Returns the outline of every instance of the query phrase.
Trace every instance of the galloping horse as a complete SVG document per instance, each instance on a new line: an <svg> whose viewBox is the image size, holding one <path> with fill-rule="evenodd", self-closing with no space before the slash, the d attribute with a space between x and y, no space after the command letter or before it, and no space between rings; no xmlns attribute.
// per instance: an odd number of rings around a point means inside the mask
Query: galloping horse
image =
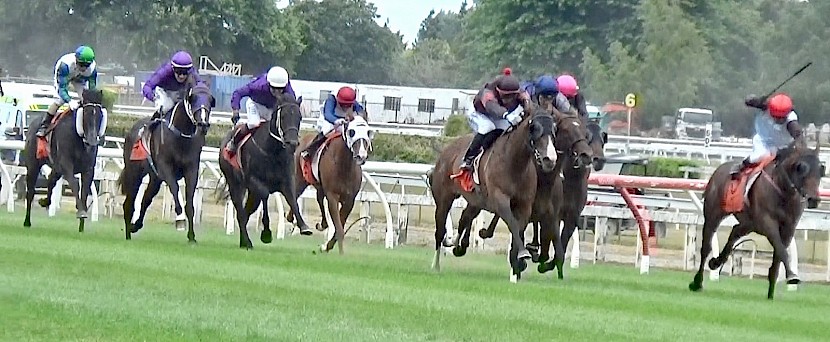
<svg viewBox="0 0 830 342"><path fill-rule="evenodd" d="M793 238L796 226L804 209L803 199L806 199L808 209L816 208L820 201L818 187L825 170L819 159L819 145L814 150L806 147L802 141L796 141L786 148L779 151L775 157L770 156L755 166L744 171L736 181L731 179L730 170L734 162L722 163L713 173L704 192L704 223L699 268L689 288L694 292L702 289L704 265L711 250L711 241L721 222L727 215L734 214L739 223L732 228L726 243L718 256L707 261L710 269L715 270L725 263L738 239L752 232L765 236L773 247L774 251L772 262L768 275L768 299L773 299L779 264L783 262L788 284L800 284L798 276L791 270L787 248ZM731 207L731 199L737 199L735 207Z"/></svg>
<svg viewBox="0 0 830 342"><path fill-rule="evenodd" d="M511 131L498 138L489 149L481 153L474 164L474 170L480 177L475 174L471 178L479 180L477 189L464 187L451 177L454 173L472 137L468 135L453 141L442 152L433 170L428 176L429 185L436 204L435 219L436 228L435 237L435 252L432 269L440 270L440 252L446 233L446 221L453 201L460 196L464 197L468 204L462 212L458 227L468 227L481 210L487 210L504 218L511 232L512 240L509 256L512 273L511 281L516 281L527 266L526 260L532 257L523 244L523 233L530 217L537 188L537 173L534 167L538 164L546 173L554 169L557 157L553 144L554 136L554 116L531 105L532 108L525 108L525 119Z"/></svg>
<svg viewBox="0 0 830 342"><path fill-rule="evenodd" d="M562 191L563 187L561 173L567 173L571 170L578 170L587 169L597 157L595 155L597 148L590 143L592 134L583 126L583 122L577 115L569 114L562 114L553 109L557 120L554 144L557 149L557 154L565 156L559 158L556 167L550 173L537 168L538 180L538 188L530 221L533 225L533 241L525 246L531 253L540 252L535 258L540 261L538 271L542 273L558 268L558 277L563 279L564 252L567 245L567 240L561 242L558 223L565 214L563 208L567 207L567 201L579 190L568 186L568 192ZM479 231L479 236L483 239L492 238L499 219L495 214L488 227ZM548 262L551 243L553 244L555 254L553 259ZM542 240L540 245L540 235Z"/></svg>
<svg viewBox="0 0 830 342"><path fill-rule="evenodd" d="M132 233L136 233L142 228L146 212L164 182L168 185L175 205L176 219L177 226L183 223L182 207L178 197L179 188L178 180L185 178L185 212L188 225L188 242L196 244L193 221L194 211L193 199L199 174L200 156L207 132L210 126L209 119L211 108L215 107L215 100L207 86L200 83L183 91L181 98L160 124L146 126L151 118L144 118L135 123L125 139L123 156L125 165L118 179L122 194L126 196L123 206L126 239L130 241ZM149 182L144 192L139 215L136 221L132 222L135 202L143 177L149 174Z"/></svg>
<svg viewBox="0 0 830 342"><path fill-rule="evenodd" d="M295 180L297 197L301 194L309 184L316 188L316 197L322 216L321 222L318 226L318 230L324 230L328 228L328 223L325 217L324 198L327 202L329 215L335 228L334 237L321 245L321 250L327 252L334 248L334 244L337 242L339 253L343 255L343 243L345 236L344 228L346 221L354 206L356 197L362 184L362 166L366 161L372 149L371 143L374 133L364 118L356 114L353 119L329 133L326 142L312 156L312 165L302 165L303 160L299 153L303 150L299 148L295 155L295 163L296 173ZM308 145L315 135L308 135L303 137L302 148ZM292 208L287 214L287 221L292 222L296 209Z"/></svg>
<svg viewBox="0 0 830 342"><path fill-rule="evenodd" d="M41 139L35 135L42 119L31 122L25 147L26 151L27 185L25 227L31 227L31 208L35 193L36 182L42 166L48 163L52 168L48 182L47 197L38 202L41 206L48 207L51 201L51 194L58 179L65 176L76 202L76 216L79 220L79 231L84 232L84 221L87 217L87 200L91 190L99 142L98 134L103 117L103 108L102 104L103 94L101 90L86 90L81 94L82 102L78 111L66 111L56 116L47 132L47 137ZM79 136L75 115L82 115L83 137ZM80 185L74 175L81 173Z"/></svg>
<svg viewBox="0 0 830 342"><path fill-rule="evenodd" d="M281 94L277 99L277 106L266 126L262 124L239 144L234 157L223 155L219 158L220 168L226 180L228 193L236 209L237 221L240 228L240 248L252 249L253 246L246 227L251 215L262 202L264 228L259 239L264 243L272 243L272 232L269 227L270 221L268 216L267 199L270 194L279 191L285 198L292 210L298 209L297 197L294 191L293 166L293 153L299 143L299 130L301 121L300 102L290 94ZM297 220L301 235L311 235L311 230L299 214ZM235 133L232 129L224 137L220 146L225 146Z"/></svg>

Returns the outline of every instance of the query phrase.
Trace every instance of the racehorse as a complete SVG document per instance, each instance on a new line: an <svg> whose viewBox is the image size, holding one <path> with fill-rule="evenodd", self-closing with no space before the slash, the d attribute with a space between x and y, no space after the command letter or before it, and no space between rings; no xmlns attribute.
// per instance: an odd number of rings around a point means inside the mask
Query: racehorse
<svg viewBox="0 0 830 342"><path fill-rule="evenodd" d="M707 261L709 268L715 270L725 263L738 239L752 232L765 236L773 247L774 252L772 262L768 275L768 299L773 299L779 264L783 263L788 284L799 284L800 280L790 267L787 249L793 238L796 226L803 211L805 198L807 208L816 208L820 201L818 190L820 180L824 173L824 169L819 159L819 145L814 149L807 148L803 141L797 140L784 149L780 150L775 157L769 156L754 167L749 168L739 175L739 180L731 180L730 170L734 162L722 163L713 173L704 191L704 223L699 268L688 288L693 291L702 291L704 265L711 250L711 241L721 222L727 215L734 214L739 223L732 228L726 243L718 256Z"/></svg>
<svg viewBox="0 0 830 342"><path fill-rule="evenodd" d="M560 240L561 235L558 228L558 223L567 213L566 209L571 205L568 201L573 199L575 193L579 195L580 189L575 188L573 184L567 184L567 192L561 191L563 185L560 173L568 174L578 170L586 170L595 161L600 160L602 153L602 146L597 146L589 125L587 131L583 121L578 116L558 113L554 110L558 119L557 124L557 132L554 144L559 151L557 153L563 156L559 158L557 165L552 172L545 172L537 168L538 178L538 187L530 222L533 223L532 242L526 245L533 258L541 262L538 268L538 272L542 273L558 268L558 278L563 278L564 251L567 245L567 240ZM483 239L492 238L499 219L499 215L494 215L488 227L479 231L479 236ZM555 252L554 258L548 262L551 242ZM584 192L587 197L587 181ZM582 206L577 213L581 212ZM540 245L540 235L542 240Z"/></svg>
<svg viewBox="0 0 830 342"><path fill-rule="evenodd" d="M47 197L38 202L41 206L48 207L51 202L51 195L56 182L64 175L76 201L76 216L79 220L78 232L83 232L88 209L87 200L91 190L99 142L98 134L103 117L103 108L102 104L103 94L101 90L85 90L81 95L81 103L78 111L67 110L54 118L47 132L47 137L41 138L35 135L42 119L31 121L25 147L25 157L27 170L26 181L27 185L25 227L31 227L31 208L35 193L36 182L42 166L48 163L52 169L48 179ZM79 136L75 115L82 115L83 137ZM74 175L78 173L82 176L80 185Z"/></svg>
<svg viewBox="0 0 830 342"><path fill-rule="evenodd" d="M297 197L294 191L293 166L293 153L299 143L299 130L301 121L300 102L290 94L280 94L277 99L277 106L266 125L261 125L241 141L232 157L223 154L219 159L220 168L225 178L228 191L226 195L230 197L236 209L237 221L240 228L240 248L251 249L253 248L246 226L251 216L262 203L263 207L262 221L265 226L259 239L266 244L272 242L272 232L269 227L270 221L268 214L267 201L270 194L279 191L285 198L292 210L298 209ZM311 231L302 217L298 215L298 225L302 235L311 235ZM235 129L228 132L219 146L225 146L234 134Z"/></svg>
<svg viewBox="0 0 830 342"><path fill-rule="evenodd" d="M325 217L324 199L328 205L328 212L335 230L333 237L320 246L321 251L327 252L334 248L334 244L337 243L339 253L343 255L343 242L345 238L344 225L354 206L356 197L362 184L362 166L367 160L372 149L372 141L374 133L364 117L356 114L353 119L341 126L337 127L327 135L326 141L311 157L313 161L310 165L303 165L303 159L299 153L314 139L313 133L302 138L302 146L295 154L295 165L296 173L295 180L297 197L310 185L314 185L316 192L316 197L322 216L321 222L318 226L318 230L324 230L328 228L328 223ZM297 209L293 208L287 214L287 220L291 222Z"/></svg>
<svg viewBox="0 0 830 342"><path fill-rule="evenodd" d="M126 196L123 206L126 239L131 240L131 234L139 231L143 226L146 211L159 191L163 182L167 184L172 195L175 207L177 227L187 219L188 228L187 237L189 243L196 244L193 219L194 213L193 198L198 180L200 164L200 155L205 142L205 137L210 126L209 121L210 112L215 105L215 99L211 94L210 90L203 82L182 90L180 99L161 123L148 125L150 118L143 118L135 123L125 138L123 155L125 164L117 182L120 186L122 194ZM144 192L138 219L133 224L132 219L137 193L145 175L149 175L149 182ZM185 179L185 218L182 214L182 207L178 197L179 188L178 180Z"/></svg>
<svg viewBox="0 0 830 342"><path fill-rule="evenodd" d="M554 118L548 111L540 110L533 105L525 109L525 119L511 131L498 138L491 147L479 154L474 163L472 179L477 179L478 187L471 185L467 177L458 182L452 176L473 136L469 135L457 139L449 144L442 152L432 171L428 176L429 185L436 204L435 219L435 252L432 269L440 270L440 252L446 233L446 221L453 201L460 196L464 197L468 204L462 212L458 227L468 227L481 210L487 210L504 218L511 232L512 240L509 256L509 260L512 271L511 282L518 281L527 266L526 260L532 257L523 244L523 233L530 217L537 187L537 174L534 166L539 165L546 173L554 169L557 157L553 142L555 137Z"/></svg>

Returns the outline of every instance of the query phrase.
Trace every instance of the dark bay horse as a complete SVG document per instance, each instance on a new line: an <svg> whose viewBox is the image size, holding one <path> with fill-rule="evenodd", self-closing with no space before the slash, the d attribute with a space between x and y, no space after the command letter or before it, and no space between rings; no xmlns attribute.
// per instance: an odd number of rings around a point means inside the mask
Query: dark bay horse
<svg viewBox="0 0 830 342"><path fill-rule="evenodd" d="M31 121L25 146L27 174L26 179L27 185L25 227L31 227L31 208L35 193L35 187L38 176L43 165L48 163L52 169L49 176L47 197L38 202L46 208L50 204L52 191L58 179L64 176L75 198L76 204L76 216L79 220L79 231L83 232L88 209L87 202L94 176L94 169L97 157L99 138L98 134L103 117L103 108L102 104L103 94L101 90L86 90L81 95L81 103L78 112L64 112L56 117L47 132L47 138L39 138L35 134L41 121L37 120ZM76 126L75 115L82 114L83 137L79 136ZM81 174L81 180L80 185L74 175Z"/></svg>
<svg viewBox="0 0 830 342"><path fill-rule="evenodd" d="M339 254L343 254L343 242L345 238L344 225L354 206L356 197L360 190L362 182L362 166L367 160L372 149L372 140L374 133L364 117L356 114L353 119L347 122L345 126L336 128L328 136L327 142L311 158L319 158L317 176L313 171L314 167L300 165L303 161L300 152L314 139L314 133L303 137L302 146L295 154L295 171L296 196L299 196L310 185L314 185L316 192L316 197L322 217L321 222L318 226L318 230L324 230L328 228L324 200L328 206L328 212L335 230L333 237L321 245L321 250L328 253L337 242ZM292 208L287 214L287 220L291 223L296 208Z"/></svg>
<svg viewBox="0 0 830 342"><path fill-rule="evenodd" d="M560 174L588 168L598 158L595 154L597 150L590 130L586 130L585 122L574 114L562 114L554 111L557 118L555 146L559 156L556 167L549 173L537 167L538 181L538 188L530 221L533 225L533 241L526 246L532 253L541 252L535 258L541 262L538 268L539 272L543 273L558 268L558 278L563 278L564 253L567 245L567 240L560 240L559 223L565 213L564 209L570 204L566 202L572 199L574 193L579 193L579 189L573 188L572 183L567 186L568 192L562 191L563 182ZM495 215L486 229L482 229L478 233L482 239L492 238L500 216ZM553 259L548 261L551 244L553 244L555 254ZM601 145L598 152L602 155ZM587 197L587 181L585 193Z"/></svg>
<svg viewBox="0 0 830 342"><path fill-rule="evenodd" d="M256 128L239 146L235 156L237 162L235 166L225 155L220 155L219 164L226 181L227 193L235 207L240 233L240 248L252 249L253 247L246 227L251 215L263 204L263 220L264 228L259 239L264 243L271 243L273 238L268 215L267 201L270 194L278 191L283 195L292 210L297 210L298 206L293 177L293 154L299 142L299 130L302 118L300 110L300 102L290 94L281 94L277 99L277 106L268 122ZM311 235L311 231L301 216L297 215L298 226L302 235ZM231 130L224 137L220 146L225 146L236 130Z"/></svg>
<svg viewBox="0 0 830 342"><path fill-rule="evenodd" d="M442 152L433 170L428 176L429 186L436 204L435 219L435 252L432 269L440 270L440 252L446 233L446 222L453 201L462 195L468 204L461 214L459 226L468 227L481 210L487 210L504 218L511 232L512 241L509 256L512 272L511 281L517 281L527 265L527 261L531 256L524 245L523 233L530 217L537 188L537 175L535 167L538 163L544 171L553 170L557 157L553 144L554 136L554 118L549 112L535 108L526 108L524 120L510 132L500 137L481 156L481 163L478 167L480 183L478 187L471 192L464 191L459 183L450 176L454 174L472 137L468 135L451 142Z"/></svg>
<svg viewBox="0 0 830 342"><path fill-rule="evenodd" d="M123 154L125 165L118 179L122 194L126 196L123 206L126 239L130 241L132 233L136 233L142 228L146 212L154 197L160 192L162 182L167 184L172 195L175 207L177 227L187 219L188 229L187 235L189 243L196 243L193 220L194 212L193 197L196 189L200 167L200 157L205 141L205 137L210 126L209 121L210 112L215 105L215 100L207 86L201 83L183 91L181 98L161 123L147 126L150 118L143 118L135 123L126 137ZM133 224L132 220L135 203L140 186L145 175L149 175L149 182L144 192L138 218ZM178 197L179 188L178 180L185 179L185 217L182 216L182 207Z"/></svg>
<svg viewBox="0 0 830 342"><path fill-rule="evenodd" d="M734 162L722 163L713 173L704 192L704 223L699 268L689 288L693 291L702 291L704 266L712 248L711 241L721 222L727 215L734 214L739 223L732 228L726 243L718 256L707 261L710 269L715 270L725 263L738 239L752 232L765 236L773 247L774 253L768 276L769 284L767 298L773 299L779 267L779 263L783 263L788 284L798 284L800 280L790 267L787 249L793 238L797 224L804 209L804 199L808 208L816 208L820 201L818 191L819 183L824 171L819 159L819 145L814 149L807 148L803 142L795 142L788 147L779 151L772 162L764 167L749 191L742 210L734 213L726 212L722 204L732 182L730 170ZM749 177L746 171L741 177Z"/></svg>

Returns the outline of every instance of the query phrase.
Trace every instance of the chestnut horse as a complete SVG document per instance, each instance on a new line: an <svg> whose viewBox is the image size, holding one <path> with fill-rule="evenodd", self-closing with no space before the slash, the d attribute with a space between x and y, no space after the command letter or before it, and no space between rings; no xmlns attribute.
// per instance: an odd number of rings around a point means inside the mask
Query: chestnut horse
<svg viewBox="0 0 830 342"><path fill-rule="evenodd" d="M374 133L364 117L356 115L352 120L330 132L326 141L311 157L319 160L316 166L302 165L303 159L300 154L312 140L317 133L304 136L299 147L295 153L295 184L296 196L300 196L309 185L314 185L316 192L316 197L322 217L321 222L317 227L318 231L328 229L328 224L325 218L325 212L324 200L327 201L328 211L335 230L333 237L321 245L321 251L329 252L337 242L339 254L343 254L343 241L345 237L345 223L354 206L356 197L360 190L362 182L362 166L367 160L372 149L372 140ZM294 219L294 210L289 210L285 218L291 223ZM319 171L313 172L316 167Z"/></svg>
<svg viewBox="0 0 830 342"><path fill-rule="evenodd" d="M727 212L723 207L724 200L732 184L730 170L735 162L722 163L713 173L704 192L704 223L699 268L688 288L693 291L702 291L704 266L712 248L711 241L721 222L727 215L734 214L739 223L733 227L726 243L718 256L707 261L710 269L715 270L725 263L738 239L752 232L765 236L773 247L774 252L772 262L768 275L768 299L773 299L780 262L784 264L788 284L800 284L798 276L791 270L787 249L793 238L797 224L803 212L805 199L808 208L816 208L820 201L818 189L824 169L819 159L819 145L814 150L806 147L802 141L796 141L786 148L779 151L772 162L762 168L756 181L751 186L744 200L743 208L737 212ZM740 177L749 177L748 173L755 171L750 169L744 172Z"/></svg>

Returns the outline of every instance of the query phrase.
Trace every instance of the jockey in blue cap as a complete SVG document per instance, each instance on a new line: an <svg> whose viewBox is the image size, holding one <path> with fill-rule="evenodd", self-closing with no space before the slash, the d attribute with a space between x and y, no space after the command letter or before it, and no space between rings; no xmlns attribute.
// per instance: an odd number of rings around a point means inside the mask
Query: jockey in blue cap
<svg viewBox="0 0 830 342"><path fill-rule="evenodd" d="M317 135L301 153L301 156L305 162L309 162L312 156L326 140L326 136L335 129L345 124L353 119L354 115L360 115L368 122L368 117L364 107L356 100L357 95L355 89L345 86L340 88L336 94L329 94L321 110L321 114L318 118L316 125Z"/></svg>
<svg viewBox="0 0 830 342"><path fill-rule="evenodd" d="M562 113L572 113L573 109L568 100L559 90L558 83L554 77L549 75L542 75L529 88L529 93L533 101L544 108L548 103L552 104L555 109Z"/></svg>
<svg viewBox="0 0 830 342"><path fill-rule="evenodd" d="M164 114L171 110L176 102L180 101L180 92L189 88L201 81L196 69L193 65L193 61L191 55L184 51L178 51L171 58L170 63L165 63L157 69L154 73L145 83L142 89L143 94L146 99L154 102L156 109L152 116L151 122L158 122Z"/></svg>
<svg viewBox="0 0 830 342"><path fill-rule="evenodd" d="M78 47L74 53L69 53L62 56L56 63L54 77L55 86L57 91L58 99L50 105L44 118L37 132L37 136L43 137L46 133L47 128L60 106L68 102L70 109L74 111L78 109L80 105L79 101L73 100L69 94L69 85L71 84L75 92L80 96L85 89L95 90L97 86L97 74L94 51L90 47L82 45ZM100 135L103 135L103 129L105 129L107 114L104 109L101 125L101 130ZM82 126L79 121L83 120L81 116L76 116L76 128Z"/></svg>
<svg viewBox="0 0 830 342"><path fill-rule="evenodd" d="M242 98L248 97L249 99L246 104L247 119L246 124L236 131L226 147L231 153L235 152L240 139L248 134L250 131L259 126L262 120L269 121L272 114L276 109L276 99L280 94L287 93L296 97L289 80L288 72L283 68L278 66L274 66L251 82L233 92L231 100L232 117L232 121L235 125L239 119L239 113Z"/></svg>

